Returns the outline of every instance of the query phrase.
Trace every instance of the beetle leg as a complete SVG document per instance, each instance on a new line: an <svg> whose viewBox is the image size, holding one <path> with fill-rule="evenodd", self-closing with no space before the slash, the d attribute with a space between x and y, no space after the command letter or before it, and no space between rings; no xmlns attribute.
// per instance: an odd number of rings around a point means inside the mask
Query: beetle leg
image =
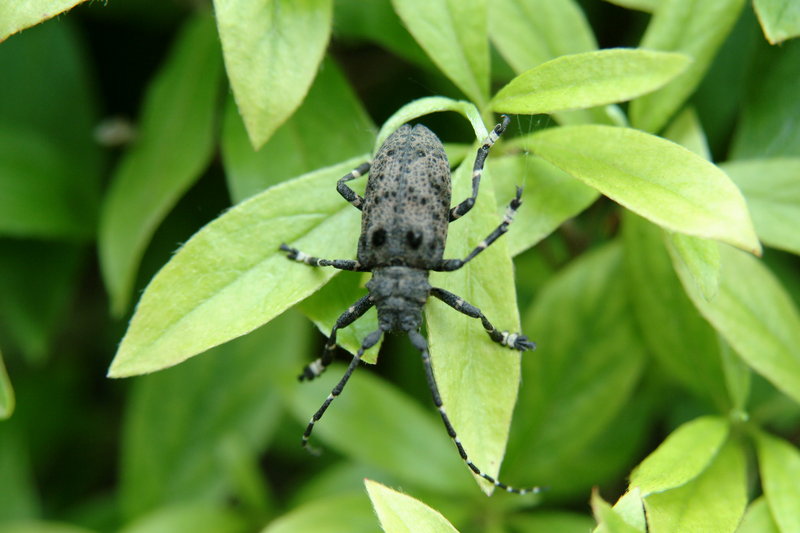
<svg viewBox="0 0 800 533"><path fill-rule="evenodd" d="M506 233L516 211L521 204L522 187L517 187L517 192L516 197L512 200L507 208L504 218L501 224L474 249L468 256L463 259L443 259L438 264L433 266L430 270L439 271L453 271L458 269L471 260L490 245L501 236Z"/></svg>
<svg viewBox="0 0 800 533"><path fill-rule="evenodd" d="M323 373L327 367L333 360L334 351L336 347L337 334L337 330L346 327L359 318L374 305L368 294L360 299L351 306L341 315L338 318L325 345L324 351L322 356L304 367L303 372L297 377L301 381L314 379Z"/></svg>
<svg viewBox="0 0 800 533"><path fill-rule="evenodd" d="M365 271L364 267L358 261L352 260L335 259L333 260L317 258L306 254L293 247L290 247L284 243L280 245L280 250L287 252L288 259L304 263L311 266L331 266L338 269L352 271Z"/></svg>
<svg viewBox="0 0 800 533"><path fill-rule="evenodd" d="M364 202L363 198L355 193L350 187L346 185L346 182L360 177L369 172L371 164L368 162L361 165L349 173L338 180L337 185L337 190L341 196L359 210L361 210Z"/></svg>
<svg viewBox="0 0 800 533"><path fill-rule="evenodd" d="M472 181L472 195L450 210L449 215L449 222L456 220L470 211L474 205L477 197L481 178L485 162L490 149L496 141L505 130L510 122L508 116L502 114L502 122L496 126L489 134L477 152L476 158L473 166Z"/></svg>
<svg viewBox="0 0 800 533"><path fill-rule="evenodd" d="M439 412L448 433L456 446L461 457L472 472L505 491L519 494L538 493L542 490L540 487L534 487L521 489L510 486L481 471L470 459L458 437L456 432L444 408L443 404L433 372L427 341L421 334L414 330L409 330L408 335L413 345L421 352L427 380L430 391L433 397L433 401Z"/></svg>
<svg viewBox="0 0 800 533"><path fill-rule="evenodd" d="M378 342L383 334L383 330L379 329L369 334L363 341L361 346L349 365L343 376L314 415L310 420L302 437L301 445L312 453L316 453L316 450L310 447L308 443L311 434L315 423L319 421L331 403L342 391L353 372L360 362L364 352Z"/></svg>
<svg viewBox="0 0 800 533"><path fill-rule="evenodd" d="M536 344L530 340L523 334L497 330L489 321L481 311L480 309L452 293L443 289L437 288L432 288L430 294L439 299L456 310L468 316L480 319L486 332L493 341L503 346L522 351L531 350L535 349Z"/></svg>

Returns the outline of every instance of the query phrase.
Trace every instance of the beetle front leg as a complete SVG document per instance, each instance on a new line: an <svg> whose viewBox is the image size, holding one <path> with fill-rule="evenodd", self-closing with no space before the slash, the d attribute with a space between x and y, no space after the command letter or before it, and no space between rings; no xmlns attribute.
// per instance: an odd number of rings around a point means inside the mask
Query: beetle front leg
<svg viewBox="0 0 800 533"><path fill-rule="evenodd" d="M280 250L287 252L287 258L299 262L312 266L330 266L338 269L352 271L364 271L363 266L357 261L353 260L333 259L335 260L323 259L308 255L295 248L287 246L285 243L280 245Z"/></svg>
<svg viewBox="0 0 800 533"><path fill-rule="evenodd" d="M372 163L366 162L338 180L337 185L337 190L341 196L359 210L362 210L364 199L353 191L350 187L346 185L346 182L360 177L366 174L370 169Z"/></svg>

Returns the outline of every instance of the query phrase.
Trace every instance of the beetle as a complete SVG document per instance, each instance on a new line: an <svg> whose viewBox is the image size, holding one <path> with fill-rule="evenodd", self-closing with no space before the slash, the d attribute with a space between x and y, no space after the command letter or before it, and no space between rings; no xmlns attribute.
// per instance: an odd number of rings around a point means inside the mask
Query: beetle
<svg viewBox="0 0 800 533"><path fill-rule="evenodd" d="M490 149L508 126L510 119L503 114L501 123L496 125L478 149L472 172L472 195L451 209L451 180L449 163L442 143L434 133L423 125L403 125L386 139L371 162L364 163L338 180L336 189L342 197L363 213L356 260L323 259L308 255L284 243L279 247L292 260L314 266L329 266L344 270L373 273L366 287L369 293L358 300L337 319L321 357L306 366L298 379L311 380L319 376L333 360L338 330L351 324L373 306L377 308L379 328L366 336L343 376L308 423L301 444L307 448L313 428L333 401L342 391L365 351L376 344L385 332L403 332L421 353L429 389L448 433L468 467L477 475L506 491L522 494L540 491L538 487L519 489L508 485L483 472L471 461L446 413L433 373L427 341L419 332L422 321L422 310L429 296L437 298L461 313L480 320L491 340L507 348L523 351L535 349L535 345L523 334L497 330L478 308L452 293L429 285L429 271L455 271L470 261L506 232L521 201L522 188L518 188L507 209L502 223L463 259L443 259L449 224L470 212L477 198L483 168ZM346 182L369 173L364 197L357 195Z"/></svg>

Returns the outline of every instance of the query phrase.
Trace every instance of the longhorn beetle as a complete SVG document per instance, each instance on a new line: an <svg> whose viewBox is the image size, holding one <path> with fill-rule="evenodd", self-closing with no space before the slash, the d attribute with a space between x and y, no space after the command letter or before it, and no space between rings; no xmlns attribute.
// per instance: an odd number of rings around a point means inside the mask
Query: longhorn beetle
<svg viewBox="0 0 800 533"><path fill-rule="evenodd" d="M337 192L362 213L362 226L358 247L357 260L320 259L283 244L279 247L292 260L314 266L327 266L357 272L372 272L372 277L366 285L369 293L357 301L337 319L321 357L306 366L299 377L301 381L317 378L332 363L338 330L351 324L373 306L377 307L379 328L366 336L343 376L310 420L301 440L305 448L315 424L342 390L367 349L375 345L385 332L405 332L415 348L421 352L429 388L447 431L463 460L474 473L506 491L521 494L538 492L540 488L519 489L507 485L480 470L469 458L447 415L433 374L427 341L418 331L422 322L422 309L430 294L465 315L480 319L491 340L505 347L522 351L535 349L535 344L521 334L497 330L479 309L453 293L431 286L428 281L429 271L453 271L462 267L506 232L515 212L521 204L521 187L509 204L502 223L463 259L443 259L448 225L470 211L476 200L483 168L490 149L509 124L509 118L503 114L502 121L490 133L477 152L472 175L472 195L450 209L451 192L450 168L443 145L436 135L423 125L404 125L387 138L371 163L364 163L337 181ZM370 172L364 197L358 196L346 183Z"/></svg>

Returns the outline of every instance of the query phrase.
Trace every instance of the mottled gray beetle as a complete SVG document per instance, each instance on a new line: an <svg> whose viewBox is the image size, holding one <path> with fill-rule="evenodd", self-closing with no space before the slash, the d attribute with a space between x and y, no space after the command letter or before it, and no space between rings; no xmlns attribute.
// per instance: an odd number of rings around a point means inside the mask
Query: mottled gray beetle
<svg viewBox="0 0 800 533"><path fill-rule="evenodd" d="M414 346L421 352L430 391L449 435L455 443L462 458L473 472L506 491L520 493L538 492L540 488L519 489L511 487L484 473L470 461L445 411L432 370L427 341L419 332L424 304L430 294L469 317L479 318L491 339L501 345L521 351L534 349L535 345L522 334L498 331L479 309L452 293L428 284L429 271L453 271L462 267L506 232L514 214L521 203L521 189L517 188L516 197L511 201L501 224L464 259L443 259L448 225L470 211L476 201L483 167L490 149L509 124L509 118L503 114L502 122L493 129L478 150L472 173L472 195L454 207L450 208L451 194L450 168L443 145L435 134L421 124L412 127L406 124L390 135L378 151L372 163L365 163L337 181L337 191L352 205L362 211L362 227L356 260L329 260L310 256L283 243L280 248L293 260L313 266L330 266L349 271L372 272L372 278L367 284L368 294L357 301L337 319L322 356L304 368L299 380L310 380L319 376L333 360L337 330L348 326L374 305L377 309L379 328L367 336L341 379L309 422L301 442L306 448L314 425L321 417L335 397L339 395L366 350L376 344L385 332L405 332ZM364 198L359 196L345 183L368 173L369 177Z"/></svg>

